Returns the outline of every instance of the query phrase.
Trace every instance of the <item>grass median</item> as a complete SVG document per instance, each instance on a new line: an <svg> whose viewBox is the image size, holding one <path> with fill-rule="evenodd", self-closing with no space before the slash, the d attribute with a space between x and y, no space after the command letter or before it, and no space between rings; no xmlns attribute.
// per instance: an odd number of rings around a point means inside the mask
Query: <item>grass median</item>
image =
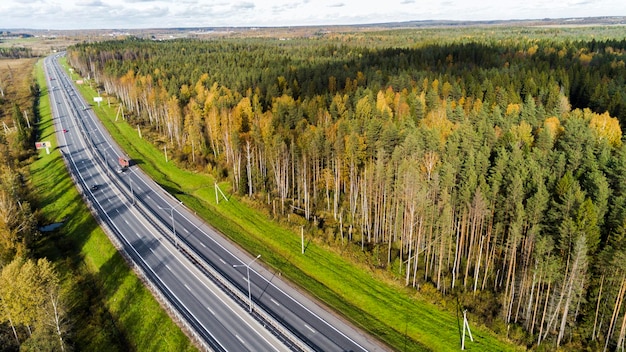
<svg viewBox="0 0 626 352"><path fill-rule="evenodd" d="M41 61L36 66L36 77L42 91L39 108L41 118L38 126L41 139L52 142L51 154L40 150L37 160L31 164L31 184L37 191L40 211L43 219L64 224L57 230L46 234L38 245L38 255L52 260L70 288L70 317L73 328L71 339L76 350L95 351L196 351L187 337L168 315L122 258L91 214L73 183L63 162L55 136L47 89Z"/></svg>

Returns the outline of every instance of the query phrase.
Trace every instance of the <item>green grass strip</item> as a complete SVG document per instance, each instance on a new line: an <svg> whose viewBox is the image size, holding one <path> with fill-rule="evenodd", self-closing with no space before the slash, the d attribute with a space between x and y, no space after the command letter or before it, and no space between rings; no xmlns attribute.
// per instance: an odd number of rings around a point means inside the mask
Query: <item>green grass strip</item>
<svg viewBox="0 0 626 352"><path fill-rule="evenodd" d="M376 277L375 273L354 264L355 260L329 250L313 241L308 246L304 255L300 254L301 248L299 232L277 225L265 215L233 197L216 205L213 176L180 169L171 161L165 162L164 152L138 136L137 127L131 126L120 117L115 121L117 104L96 106L92 103L94 109L107 129L133 160L157 182L196 212L208 223L253 255L261 254L263 263L306 290L352 322L398 351L460 351L460 323L455 314L441 309L421 298L419 293L401 286L386 283ZM471 326L475 342L466 341L466 350L495 351L506 351L519 349L513 345L499 339L495 334L480 326ZM91 102L98 93L86 84L79 87L82 94ZM223 182L221 190L228 191L229 185Z"/></svg>
<svg viewBox="0 0 626 352"><path fill-rule="evenodd" d="M36 78L42 90L40 98L40 140L52 141L54 147L49 155L41 149L37 159L30 167L32 184L39 195L40 211L45 218L54 221L65 221L60 230L45 236L38 251L55 262L61 274L76 285L72 291L73 331L72 340L77 350L92 351L196 351L187 337L168 315L129 267L92 216L75 187L66 169L57 146L45 79L41 59L36 66Z"/></svg>

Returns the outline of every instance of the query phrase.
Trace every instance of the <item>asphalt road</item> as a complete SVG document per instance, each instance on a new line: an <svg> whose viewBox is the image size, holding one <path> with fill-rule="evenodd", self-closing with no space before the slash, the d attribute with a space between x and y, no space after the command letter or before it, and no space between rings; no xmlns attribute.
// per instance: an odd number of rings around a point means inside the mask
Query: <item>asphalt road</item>
<svg viewBox="0 0 626 352"><path fill-rule="evenodd" d="M347 323L261 266L262 259L244 253L196 216L134 165L119 173L118 158L123 153L112 140L64 72L58 67L57 56L46 58L45 65L60 149L66 156L72 170L91 200L104 222L115 228L124 248L157 286L197 333L208 345L217 350L246 351L264 351L294 349L322 351L383 351L384 347L367 335ZM207 271L216 276L230 288L239 291L234 297L213 286L208 289ZM284 341L296 337L300 341L287 347L279 342L275 335ZM272 335L260 325L266 322L277 325ZM216 299L219 290L225 298ZM189 257L197 264L191 264Z"/></svg>

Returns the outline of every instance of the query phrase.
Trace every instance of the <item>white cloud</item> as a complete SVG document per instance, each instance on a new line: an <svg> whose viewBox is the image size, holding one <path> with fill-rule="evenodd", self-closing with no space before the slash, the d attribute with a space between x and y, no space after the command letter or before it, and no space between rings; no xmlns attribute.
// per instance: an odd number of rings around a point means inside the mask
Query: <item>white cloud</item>
<svg viewBox="0 0 626 352"><path fill-rule="evenodd" d="M0 0L0 11L3 17L0 27L9 28L48 28L55 29L193 27L246 26L282 26L374 23L417 20L477 20L563 18L573 17L626 15L626 6L622 0L569 0L562 2L551 0L531 0L521 1L499 0L445 0L441 1L407 0L370 1L354 0L241 0L237 1L221 0Z"/></svg>

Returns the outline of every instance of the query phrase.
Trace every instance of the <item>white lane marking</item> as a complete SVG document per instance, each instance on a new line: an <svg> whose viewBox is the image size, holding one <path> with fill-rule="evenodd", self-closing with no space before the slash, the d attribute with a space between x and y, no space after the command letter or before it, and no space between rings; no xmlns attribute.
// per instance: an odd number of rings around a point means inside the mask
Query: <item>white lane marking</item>
<svg viewBox="0 0 626 352"><path fill-rule="evenodd" d="M240 335L235 334L235 336L242 344L246 344L245 343L241 337L238 336Z"/></svg>
<svg viewBox="0 0 626 352"><path fill-rule="evenodd" d="M215 313L210 307L206 307L209 312L213 315L215 315Z"/></svg>
<svg viewBox="0 0 626 352"><path fill-rule="evenodd" d="M200 245L205 248L207 248L205 244L201 242L200 241Z"/></svg>
<svg viewBox="0 0 626 352"><path fill-rule="evenodd" d="M222 263L223 264L225 265L227 263L221 258L222 257L218 258Z"/></svg>
<svg viewBox="0 0 626 352"><path fill-rule="evenodd" d="M188 289L187 290L191 291L190 287L186 284L184 284L184 287Z"/></svg>
<svg viewBox="0 0 626 352"><path fill-rule="evenodd" d="M119 209L116 209L116 211L119 215L120 213Z"/></svg>
<svg viewBox="0 0 626 352"><path fill-rule="evenodd" d="M316 331L308 325L306 324L303 325L313 333L316 333Z"/></svg>
<svg viewBox="0 0 626 352"><path fill-rule="evenodd" d="M280 304L272 298L270 298L271 301L278 306L280 306Z"/></svg>
<svg viewBox="0 0 626 352"><path fill-rule="evenodd" d="M128 221L125 219L124 218L124 222L128 225L130 225Z"/></svg>
<svg viewBox="0 0 626 352"><path fill-rule="evenodd" d="M149 199L152 199L149 195L145 196Z"/></svg>
<svg viewBox="0 0 626 352"><path fill-rule="evenodd" d="M183 228L184 231L189 234L190 232L185 228Z"/></svg>
<svg viewBox="0 0 626 352"><path fill-rule="evenodd" d="M150 248L150 250L154 255L155 253L155 252L153 248Z"/></svg>
<svg viewBox="0 0 626 352"><path fill-rule="evenodd" d="M165 267L169 270L171 271L171 269L168 264L165 264Z"/></svg>

